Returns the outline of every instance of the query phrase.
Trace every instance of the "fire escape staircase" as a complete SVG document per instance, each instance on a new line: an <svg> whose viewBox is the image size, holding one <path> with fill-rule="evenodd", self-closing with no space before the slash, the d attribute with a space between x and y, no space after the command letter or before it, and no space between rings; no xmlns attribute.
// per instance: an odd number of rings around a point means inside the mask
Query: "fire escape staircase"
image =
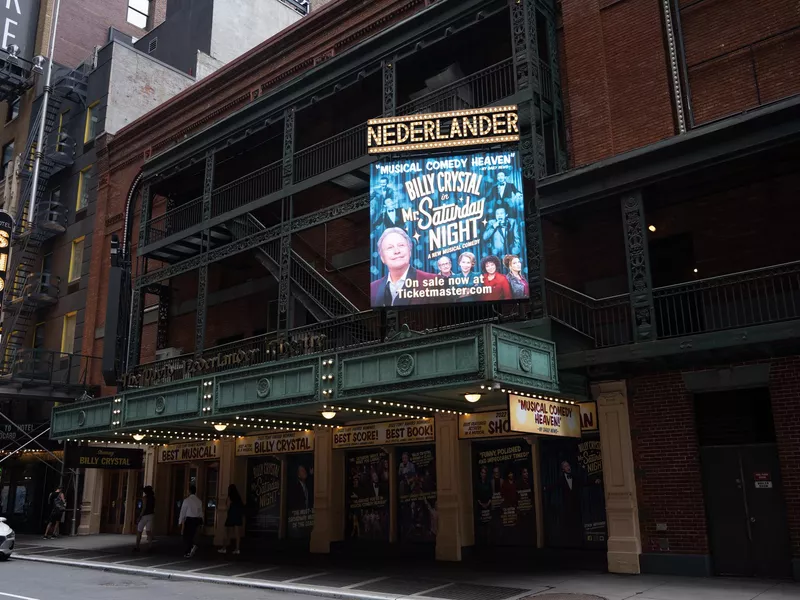
<svg viewBox="0 0 800 600"><path fill-rule="evenodd" d="M320 322L358 313L359 309L325 277L295 251L291 249L290 270L290 293ZM257 259L278 281L280 278L280 240L253 249ZM230 221L226 224L234 239L242 239L267 228L256 218L249 213Z"/></svg>
<svg viewBox="0 0 800 600"><path fill-rule="evenodd" d="M61 105L67 100L85 104L90 66L83 64L77 68L56 76L46 113L40 108L30 131L21 168L22 189L14 216L15 227L12 237L12 248L3 304L3 335L0 341L0 374L7 376L13 374L14 364L23 351L30 327L35 319L36 311L54 300L52 292L54 280L49 273L39 273L42 245L50 239L66 231L67 207L59 201L48 196L47 188L50 177L73 163L75 152L75 141L58 129ZM40 171L36 202L36 213L30 223L28 219L31 204L32 178L38 131L42 118L45 118L45 147L40 163Z"/></svg>

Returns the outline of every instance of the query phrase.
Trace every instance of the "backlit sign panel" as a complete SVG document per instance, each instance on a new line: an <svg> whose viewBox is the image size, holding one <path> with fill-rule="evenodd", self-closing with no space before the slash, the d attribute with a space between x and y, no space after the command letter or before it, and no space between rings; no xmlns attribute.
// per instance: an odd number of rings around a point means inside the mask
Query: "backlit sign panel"
<svg viewBox="0 0 800 600"><path fill-rule="evenodd" d="M525 226L525 211L520 157L516 150L479 152L468 154L384 161L371 165L371 307L379 307L526 299L529 295Z"/></svg>
<svg viewBox="0 0 800 600"><path fill-rule="evenodd" d="M10 214L4 211L0 211L0 308L2 306L6 285L7 273L9 266L11 239L11 235L13 228L14 221Z"/></svg>

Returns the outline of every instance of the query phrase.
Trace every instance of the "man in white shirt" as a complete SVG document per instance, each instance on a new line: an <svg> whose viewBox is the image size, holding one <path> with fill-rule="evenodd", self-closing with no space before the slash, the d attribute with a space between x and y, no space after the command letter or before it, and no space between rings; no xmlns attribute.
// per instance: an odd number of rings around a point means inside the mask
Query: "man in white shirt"
<svg viewBox="0 0 800 600"><path fill-rule="evenodd" d="M182 504L179 518L185 547L185 558L192 558L196 552L198 547L194 542L196 534L203 521L203 506L201 501L196 495L196 485L191 485L189 489L189 496L185 498Z"/></svg>

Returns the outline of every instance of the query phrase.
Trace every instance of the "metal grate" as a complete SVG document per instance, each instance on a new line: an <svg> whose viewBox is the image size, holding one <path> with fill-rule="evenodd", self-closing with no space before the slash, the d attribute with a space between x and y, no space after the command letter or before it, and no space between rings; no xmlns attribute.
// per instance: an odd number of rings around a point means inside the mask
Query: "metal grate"
<svg viewBox="0 0 800 600"><path fill-rule="evenodd" d="M388 594L410 595L433 589L448 584L444 581L428 580L412 578L413 579L394 577L389 578L363 585L352 589L364 591L390 593Z"/></svg>
<svg viewBox="0 0 800 600"><path fill-rule="evenodd" d="M370 580L375 578L374 573L356 572L332 572L319 575L305 579L302 583L304 584L328 587L341 588L353 585Z"/></svg>
<svg viewBox="0 0 800 600"><path fill-rule="evenodd" d="M421 596L435 598L442 598L448 600L504 600L522 595L532 591L529 589L524 589L473 584L455 583L445 587L421 594Z"/></svg>

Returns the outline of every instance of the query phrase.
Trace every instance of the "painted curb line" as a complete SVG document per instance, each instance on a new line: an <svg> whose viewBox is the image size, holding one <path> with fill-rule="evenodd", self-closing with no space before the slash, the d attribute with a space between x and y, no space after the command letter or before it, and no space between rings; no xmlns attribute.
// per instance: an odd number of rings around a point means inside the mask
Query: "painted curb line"
<svg viewBox="0 0 800 600"><path fill-rule="evenodd" d="M62 559L23 555L14 553L11 560L21 560L62 565L124 574L146 576L160 579L201 582L244 587L265 589L283 592L305 594L341 600L399 600L408 596L372 592L364 592L303 584L297 584L241 579L161 570L156 567L138 567L104 563L99 563L80 561L71 561Z"/></svg>

